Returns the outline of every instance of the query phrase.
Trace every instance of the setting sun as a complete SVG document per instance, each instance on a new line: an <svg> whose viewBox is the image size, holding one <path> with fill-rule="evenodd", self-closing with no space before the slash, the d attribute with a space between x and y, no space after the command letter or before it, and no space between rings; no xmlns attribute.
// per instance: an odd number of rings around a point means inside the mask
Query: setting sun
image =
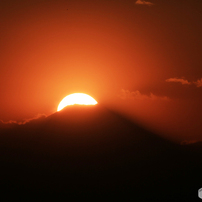
<svg viewBox="0 0 202 202"><path fill-rule="evenodd" d="M83 93L74 93L72 94L71 94L62 99L62 100L59 104L57 110L58 111L62 110L65 107L69 105L75 105L73 104L84 105L93 105L97 104L97 101L95 99L88 95Z"/></svg>

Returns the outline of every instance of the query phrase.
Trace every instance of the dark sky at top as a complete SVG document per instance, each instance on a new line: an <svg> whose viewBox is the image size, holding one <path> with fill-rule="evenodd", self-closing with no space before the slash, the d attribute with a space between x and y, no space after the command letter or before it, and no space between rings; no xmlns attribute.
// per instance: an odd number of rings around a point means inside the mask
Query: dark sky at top
<svg viewBox="0 0 202 202"><path fill-rule="evenodd" d="M0 45L1 49L0 60L0 119L4 121L14 120L19 121L41 114L50 114L56 111L58 105L62 98L71 93L78 92L86 93L94 97L97 101L117 110L157 131L170 138L192 140L201 138L201 117L202 109L201 105L202 93L202 62L201 58L202 52L202 30L201 26L202 18L202 0L171 0L167 1L157 0L139 1L123 0L102 0L93 1L89 0L83 1L79 0L65 1L43 0L17 1L0 1Z"/></svg>

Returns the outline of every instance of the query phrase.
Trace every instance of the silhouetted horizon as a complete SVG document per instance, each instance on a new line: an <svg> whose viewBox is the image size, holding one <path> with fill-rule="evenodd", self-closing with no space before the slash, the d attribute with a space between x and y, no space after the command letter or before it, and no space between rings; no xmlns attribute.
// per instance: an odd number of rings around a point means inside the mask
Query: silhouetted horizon
<svg viewBox="0 0 202 202"><path fill-rule="evenodd" d="M135 124L119 114L111 111L104 107L99 105L93 106L71 106L42 119L31 121L23 125L19 125L9 129L5 129L3 134L0 137L0 145L2 172L1 181L5 191L13 190L24 191L37 194L41 192L55 194L64 193L62 194L84 195L88 194L106 197L111 196L141 200L157 200L192 199L198 197L195 193L200 186L201 178L200 176L201 166L198 159L202 152L200 144L184 145L179 145L165 139ZM193 147L196 148L194 152Z"/></svg>

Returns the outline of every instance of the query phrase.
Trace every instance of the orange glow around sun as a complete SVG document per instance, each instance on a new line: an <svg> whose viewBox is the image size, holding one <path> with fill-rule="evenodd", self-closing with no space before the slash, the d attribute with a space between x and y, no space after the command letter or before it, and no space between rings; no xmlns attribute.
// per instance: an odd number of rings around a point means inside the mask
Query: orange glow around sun
<svg viewBox="0 0 202 202"><path fill-rule="evenodd" d="M95 99L88 95L83 93L74 93L72 94L71 94L62 99L62 100L59 104L57 110L58 111L62 110L64 108L69 105L75 105L73 104L84 105L93 105L97 104L97 101Z"/></svg>

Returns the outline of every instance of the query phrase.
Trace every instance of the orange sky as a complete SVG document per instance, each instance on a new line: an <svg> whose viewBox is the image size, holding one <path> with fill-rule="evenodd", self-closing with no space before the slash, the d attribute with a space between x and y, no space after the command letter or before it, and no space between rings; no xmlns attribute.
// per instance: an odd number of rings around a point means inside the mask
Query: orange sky
<svg viewBox="0 0 202 202"><path fill-rule="evenodd" d="M160 132L170 138L183 139L202 139L201 130L201 119L202 109L201 105L202 93L202 64L201 60L202 46L202 30L201 26L202 14L202 2L197 0L163 1L159 0L143 1L121 0L117 1L101 0L96 1L66 0L62 1L32 0L28 1L22 0L16 1L15 0L0 2L0 16L1 22L0 45L1 49L0 60L0 98L0 119L4 121L26 119L41 114L50 114L56 111L58 105L62 98L71 93L80 92L89 94L99 102L111 107Z"/></svg>

